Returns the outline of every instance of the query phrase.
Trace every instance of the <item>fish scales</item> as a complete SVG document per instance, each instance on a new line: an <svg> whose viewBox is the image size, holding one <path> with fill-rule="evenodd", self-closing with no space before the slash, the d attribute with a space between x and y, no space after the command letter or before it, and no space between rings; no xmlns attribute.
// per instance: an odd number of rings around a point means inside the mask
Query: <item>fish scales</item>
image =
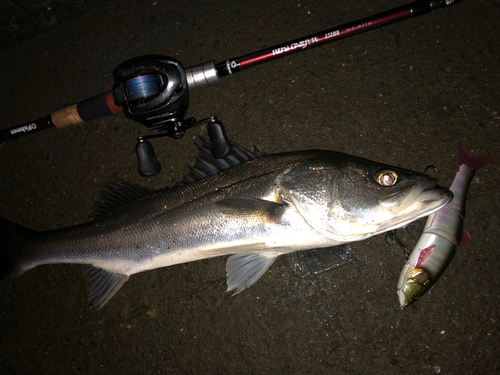
<svg viewBox="0 0 500 375"><path fill-rule="evenodd" d="M177 189L168 189L151 194L121 207L99 220L60 230L47 232L41 236L23 243L18 253L22 255L24 261L31 263L32 267L48 263L66 263L71 259L75 263L105 266L107 270L128 275L150 269L180 263L169 257L160 265L153 260L159 256L189 247L206 245L205 240L220 242L216 232L220 229L212 224L219 219L210 207L214 202L230 195L247 193L251 197L260 197L264 194L269 194L275 189L274 176L314 155L300 153L278 157L272 156L253 160L229 170ZM197 236L191 236L193 225L197 227L196 232ZM146 265L141 262L153 259ZM267 177L266 181L255 181ZM201 226L205 231L200 231Z"/></svg>

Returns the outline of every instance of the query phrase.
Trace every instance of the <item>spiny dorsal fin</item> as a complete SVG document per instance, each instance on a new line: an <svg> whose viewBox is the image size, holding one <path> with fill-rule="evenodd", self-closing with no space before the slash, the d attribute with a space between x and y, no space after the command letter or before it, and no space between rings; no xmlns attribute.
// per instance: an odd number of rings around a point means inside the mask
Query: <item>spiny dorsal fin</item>
<svg viewBox="0 0 500 375"><path fill-rule="evenodd" d="M129 278L129 276L110 272L89 265L85 265L84 268L88 281L92 283L91 290L90 299L95 298L94 303L95 307L98 309L102 308L116 293Z"/></svg>
<svg viewBox="0 0 500 375"><path fill-rule="evenodd" d="M200 180L246 162L263 156L261 152L255 148L251 151L237 144L233 144L233 152L231 155L218 159L214 158L211 154L210 149L210 141L203 137L200 137L201 145L196 144L199 150L198 156L194 165L184 177L176 186L183 186Z"/></svg>
<svg viewBox="0 0 500 375"><path fill-rule="evenodd" d="M138 199L156 192L156 190L147 187L141 186L131 182L120 179L117 179L107 185L94 205L92 212L92 216L94 219L113 211L117 208Z"/></svg>

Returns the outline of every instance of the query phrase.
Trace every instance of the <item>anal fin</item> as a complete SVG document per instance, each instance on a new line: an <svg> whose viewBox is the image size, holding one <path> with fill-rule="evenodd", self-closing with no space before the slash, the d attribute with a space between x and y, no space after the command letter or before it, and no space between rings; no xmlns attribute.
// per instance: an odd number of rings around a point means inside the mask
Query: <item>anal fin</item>
<svg viewBox="0 0 500 375"><path fill-rule="evenodd" d="M89 265L85 265L84 268L88 281L92 283L90 299L95 298L94 303L95 307L98 309L102 308L117 292L121 287L129 278L129 276L111 272L98 268Z"/></svg>

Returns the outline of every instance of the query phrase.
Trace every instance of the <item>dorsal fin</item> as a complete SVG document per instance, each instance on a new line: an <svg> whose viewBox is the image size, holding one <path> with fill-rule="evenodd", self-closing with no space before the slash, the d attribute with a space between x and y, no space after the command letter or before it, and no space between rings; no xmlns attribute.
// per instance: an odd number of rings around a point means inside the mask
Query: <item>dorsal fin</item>
<svg viewBox="0 0 500 375"><path fill-rule="evenodd" d="M237 144L233 144L233 152L231 155L218 159L213 157L210 151L210 140L200 136L201 145L196 144L199 150L199 153L195 163L181 181L174 186L183 186L203 179L207 177L249 161L264 156L261 152L255 148L251 151Z"/></svg>
<svg viewBox="0 0 500 375"><path fill-rule="evenodd" d="M138 199L156 192L156 190L135 184L135 183L117 178L112 182L107 185L94 205L92 212L92 216L94 219L115 210L119 207Z"/></svg>
<svg viewBox="0 0 500 375"><path fill-rule="evenodd" d="M181 181L176 184L173 188L190 184L230 168L260 157L264 155L260 151L254 148L253 152L237 144L233 144L233 154L223 158L217 159L212 156L210 150L210 142L206 138L200 137L201 145L196 144L199 150L195 163ZM135 183L117 178L107 185L94 205L91 216L95 219L115 210L119 207L129 203L135 200L149 195L157 191L153 189L135 184Z"/></svg>

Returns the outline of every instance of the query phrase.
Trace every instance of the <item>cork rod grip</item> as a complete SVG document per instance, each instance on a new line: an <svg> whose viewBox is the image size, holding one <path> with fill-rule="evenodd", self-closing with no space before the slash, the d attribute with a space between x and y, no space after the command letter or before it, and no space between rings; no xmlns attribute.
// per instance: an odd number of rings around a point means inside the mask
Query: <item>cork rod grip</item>
<svg viewBox="0 0 500 375"><path fill-rule="evenodd" d="M78 112L78 104L75 104L56 110L51 114L51 118L52 122L57 128L61 129L84 122L84 121L80 116Z"/></svg>
<svg viewBox="0 0 500 375"><path fill-rule="evenodd" d="M122 111L122 108L115 105L113 99L112 92L108 92L94 97L55 111L51 113L51 119L55 127L60 128L60 129L79 124L83 122L113 115Z"/></svg>

